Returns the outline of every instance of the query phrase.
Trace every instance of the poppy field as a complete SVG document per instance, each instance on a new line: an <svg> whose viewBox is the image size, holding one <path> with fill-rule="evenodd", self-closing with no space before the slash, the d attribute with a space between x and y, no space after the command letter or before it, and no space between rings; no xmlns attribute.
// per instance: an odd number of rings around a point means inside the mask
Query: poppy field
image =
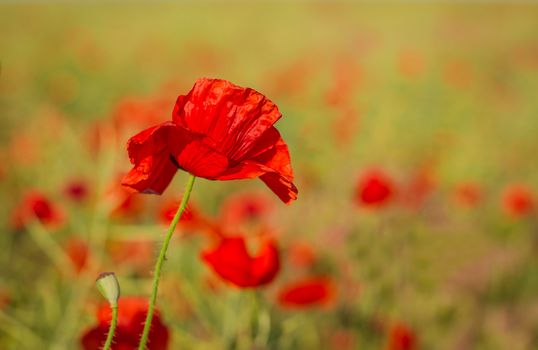
<svg viewBox="0 0 538 350"><path fill-rule="evenodd" d="M324 349L343 350L495 349L538 350L538 45L538 5L508 3L307 3L259 2L0 3L0 349L162 350L169 349Z"/></svg>

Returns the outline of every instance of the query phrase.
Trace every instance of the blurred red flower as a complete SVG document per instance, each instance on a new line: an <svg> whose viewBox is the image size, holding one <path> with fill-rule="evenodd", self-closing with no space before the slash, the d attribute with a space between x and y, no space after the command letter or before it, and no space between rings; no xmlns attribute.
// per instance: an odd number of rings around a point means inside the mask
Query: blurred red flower
<svg viewBox="0 0 538 350"><path fill-rule="evenodd" d="M159 219L164 225L169 225L173 219L179 207L179 202L172 200L163 203L160 209L159 215ZM198 212L194 208L192 204L187 205L180 218L180 224L191 226L196 226L202 218Z"/></svg>
<svg viewBox="0 0 538 350"><path fill-rule="evenodd" d="M118 323L111 350L134 350L138 348L139 339L142 332L149 302L145 299L136 297L123 297L119 299L118 308ZM99 307L97 314L98 325L84 332L81 338L81 343L84 350L98 350L102 348L107 336L111 317L111 307L107 304ZM159 314L157 312L152 319L147 350L163 350L167 349L169 341L169 331L166 325L162 321Z"/></svg>
<svg viewBox="0 0 538 350"><path fill-rule="evenodd" d="M369 170L361 176L358 182L356 193L356 200L359 205L370 207L380 207L386 205L390 200L394 193L394 188L393 181L383 172L379 170Z"/></svg>
<svg viewBox="0 0 538 350"><path fill-rule="evenodd" d="M241 193L232 195L226 198L221 208L221 223L227 227L235 227L249 221L254 221L261 220L270 213L273 208L272 203L264 194L248 192L249 193Z"/></svg>
<svg viewBox="0 0 538 350"><path fill-rule="evenodd" d="M163 115L167 113L169 106L170 100L164 96L151 96L149 97L125 97L118 102L115 109L112 114L112 118L115 126L118 132L125 130L135 130L141 128L146 128L154 124L159 122Z"/></svg>
<svg viewBox="0 0 538 350"><path fill-rule="evenodd" d="M532 213L534 209L535 205L533 195L530 189L523 185L519 184L515 184L507 187L505 189L502 196L502 202L504 210L507 214L513 217L518 218L526 216Z"/></svg>
<svg viewBox="0 0 538 350"><path fill-rule="evenodd" d="M259 177L283 202L288 203L297 198L297 189L293 183L293 176L288 148L277 130L273 125L281 116L276 105L261 94L250 88L242 88L224 80L202 78L197 81L189 93L178 97L173 113L173 121L163 123L145 130L134 136L129 141L127 147L130 159L134 167L123 179L123 184L143 193L162 193L169 184L178 168L186 171L196 176L212 180L229 180Z"/></svg>
<svg viewBox="0 0 538 350"><path fill-rule="evenodd" d="M310 244L303 242L298 241L290 243L288 250L288 258L291 264L299 268L307 268L313 265L316 260L316 254L314 250Z"/></svg>
<svg viewBox="0 0 538 350"><path fill-rule="evenodd" d="M15 209L12 215L12 224L15 229L22 229L31 222L31 220L35 219L39 220L42 224L49 226L54 226L60 224L63 220L63 216L59 208L55 205L42 193L38 191L32 190L24 195L21 202L19 204Z"/></svg>
<svg viewBox="0 0 538 350"><path fill-rule="evenodd" d="M78 237L72 237L64 243L64 249L67 255L71 261L73 265L75 272L79 273L87 267L89 263L90 254L88 245L86 241Z"/></svg>
<svg viewBox="0 0 538 350"><path fill-rule="evenodd" d="M222 278L239 287L245 288L262 286L271 282L278 272L280 267L279 252L277 247L274 241L270 239L265 240L261 242L259 250L255 256L249 255L244 237L239 236L233 237L225 237L221 238L217 246L213 249L202 253L202 258L213 270L217 274Z"/></svg>
<svg viewBox="0 0 538 350"><path fill-rule="evenodd" d="M311 277L306 279L286 285L280 292L278 296L278 301L282 306L290 308L302 308L316 306L324 306L328 305L334 300L335 288L331 280L326 277Z"/></svg>
<svg viewBox="0 0 538 350"><path fill-rule="evenodd" d="M405 325L401 323L397 323L392 326L389 331L387 350L414 350L418 349L417 340L415 333L409 328Z"/></svg>
<svg viewBox="0 0 538 350"><path fill-rule="evenodd" d="M462 183L457 185L454 191L454 199L456 203L462 206L467 207L475 207L480 201L482 196L482 192L480 187L477 183L468 182Z"/></svg>
<svg viewBox="0 0 538 350"><path fill-rule="evenodd" d="M111 210L110 214L114 217L118 217L129 218L136 217L142 212L143 206L143 201L141 197L136 195L130 190L118 184L118 182L113 182L113 184L109 190L107 194L107 199L110 203Z"/></svg>
<svg viewBox="0 0 538 350"><path fill-rule="evenodd" d="M70 199L76 202L81 202L87 199L89 192L87 183L83 180L74 180L66 184L64 191L65 195Z"/></svg>

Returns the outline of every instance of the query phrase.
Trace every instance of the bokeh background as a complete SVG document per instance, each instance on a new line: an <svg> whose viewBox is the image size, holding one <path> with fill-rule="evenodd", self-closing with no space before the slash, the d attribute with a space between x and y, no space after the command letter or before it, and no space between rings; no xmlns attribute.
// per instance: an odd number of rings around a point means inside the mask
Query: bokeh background
<svg viewBox="0 0 538 350"><path fill-rule="evenodd" d="M290 150L300 198L286 207L260 181L220 182L197 180L191 204L200 214L251 238L270 232L280 246L281 270L273 282L255 292L238 289L219 279L198 257L208 240L186 224L179 229L168 255L158 303L163 321L171 332L170 349L538 349L538 219L535 207L538 189L538 5L499 3L364 4L320 2L288 4L282 2L132 3L11 3L0 4L0 349L77 349L83 333L95 324L95 310L101 299L92 284L98 272L112 269L119 277L123 295L149 296L153 258L166 227L162 219L167 203L179 199L187 175L179 174L163 196L131 195L120 187L120 178L130 167L124 144L133 133L170 118L176 96L187 93L198 77L222 78L260 91L277 104L284 117L277 124ZM331 297L292 309L279 303L278 292L287 284L309 276L324 276L331 282ZM361 190L372 177L389 189L377 204L365 203ZM252 308L262 316L266 338L251 340Z"/></svg>

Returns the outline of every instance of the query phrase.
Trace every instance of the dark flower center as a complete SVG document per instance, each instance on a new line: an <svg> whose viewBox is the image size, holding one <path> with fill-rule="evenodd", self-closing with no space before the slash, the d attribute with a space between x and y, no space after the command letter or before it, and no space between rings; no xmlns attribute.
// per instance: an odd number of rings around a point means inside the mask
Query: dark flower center
<svg viewBox="0 0 538 350"><path fill-rule="evenodd" d="M183 169L179 164L175 158L171 153L169 156L170 161L179 169L183 170Z"/></svg>

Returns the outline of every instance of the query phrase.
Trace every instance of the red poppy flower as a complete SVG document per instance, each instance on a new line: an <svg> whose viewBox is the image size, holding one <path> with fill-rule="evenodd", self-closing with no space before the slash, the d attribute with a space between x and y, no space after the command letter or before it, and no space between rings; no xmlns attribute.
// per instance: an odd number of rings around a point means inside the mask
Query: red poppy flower
<svg viewBox="0 0 538 350"><path fill-rule="evenodd" d="M272 203L264 194L256 193L241 193L227 197L221 208L221 222L227 227L233 227L249 221L260 220L271 212L272 208Z"/></svg>
<svg viewBox="0 0 538 350"><path fill-rule="evenodd" d="M297 190L293 183L293 175L287 146L273 125L281 116L276 105L261 94L249 88L242 88L224 80L202 78L198 80L188 94L179 96L173 111L173 121L166 122L145 130L130 139L127 146L130 160L134 167L123 179L123 184L143 193L162 193L169 184L178 168L182 169L196 176L212 180L229 180L259 177L276 194L286 203L297 198Z"/></svg>
<svg viewBox="0 0 538 350"><path fill-rule="evenodd" d="M526 216L532 213L535 205L533 196L531 190L525 186L520 184L516 184L507 187L504 191L502 199L505 212L513 217L518 218Z"/></svg>
<svg viewBox="0 0 538 350"><path fill-rule="evenodd" d="M86 182L82 180L75 180L68 183L66 186L64 191L66 196L76 202L81 202L88 198L89 193L88 186Z"/></svg>
<svg viewBox="0 0 538 350"><path fill-rule="evenodd" d="M282 306L292 308L302 308L314 306L325 306L329 304L333 301L334 293L334 289L335 289L331 280L325 277L311 277L285 286L280 292L278 296L278 301Z"/></svg>
<svg viewBox="0 0 538 350"><path fill-rule="evenodd" d="M239 287L247 288L250 287L256 287L270 283L279 271L280 265L278 248L273 240L265 240L260 246L258 253L254 256L249 255L244 237L238 236L234 237L222 237L217 247L212 250L204 252L202 255L203 260L222 278Z"/></svg>
<svg viewBox="0 0 538 350"><path fill-rule="evenodd" d="M89 248L87 242L78 237L74 237L65 242L64 249L67 255L71 261L76 272L79 273L87 267L89 263Z"/></svg>
<svg viewBox="0 0 538 350"><path fill-rule="evenodd" d="M159 215L159 218L162 223L166 225L169 225L173 219L179 207L180 202L174 201L166 201L161 207ZM196 226L198 222L202 219L199 213L193 208L192 204L188 204L181 216L179 223L184 225L191 226Z"/></svg>
<svg viewBox="0 0 538 350"><path fill-rule="evenodd" d="M43 194L37 191L30 191L24 195L22 201L14 211L12 217L12 221L14 229L21 229L31 222L34 218L38 220L43 224L53 226L62 222L63 216L58 208Z"/></svg>
<svg viewBox="0 0 538 350"><path fill-rule="evenodd" d="M114 182L107 194L107 199L110 203L111 208L110 216L118 218L134 218L139 216L143 209L144 204L142 198L123 186L119 185L118 182Z"/></svg>
<svg viewBox="0 0 538 350"><path fill-rule="evenodd" d="M458 204L465 207L473 207L477 205L480 201L482 196L481 188L477 183L462 183L456 186L454 193L454 199L456 202Z"/></svg>
<svg viewBox="0 0 538 350"><path fill-rule="evenodd" d="M296 241L296 242L291 243L288 249L288 258L291 264L299 268L307 268L313 265L316 260L316 254L312 246L305 242Z"/></svg>
<svg viewBox="0 0 538 350"><path fill-rule="evenodd" d="M414 350L418 349L417 341L415 333L409 328L405 325L401 323L397 323L391 327L389 333L389 337L388 341L387 350Z"/></svg>
<svg viewBox="0 0 538 350"><path fill-rule="evenodd" d="M163 96L152 96L148 97L126 97L120 100L112 114L112 118L115 126L118 132L126 129L131 130L135 128L145 128L153 124L158 123L162 115L167 112L170 101L169 99Z"/></svg>
<svg viewBox="0 0 538 350"><path fill-rule="evenodd" d="M373 207L379 207L388 203L394 192L394 186L392 180L384 173L378 170L370 170L362 175L359 180L356 195L357 202L362 206Z"/></svg>
<svg viewBox="0 0 538 350"><path fill-rule="evenodd" d="M121 297L118 303L118 322L111 350L134 350L138 348L139 339L142 332L149 302L146 299L134 297ZM111 307L107 304L101 306L97 312L98 325L86 331L81 338L81 343L84 350L101 350L107 336L111 317ZM152 320L147 349L152 350L163 350L167 349L169 340L169 332L167 327L161 320L160 316L157 312Z"/></svg>

